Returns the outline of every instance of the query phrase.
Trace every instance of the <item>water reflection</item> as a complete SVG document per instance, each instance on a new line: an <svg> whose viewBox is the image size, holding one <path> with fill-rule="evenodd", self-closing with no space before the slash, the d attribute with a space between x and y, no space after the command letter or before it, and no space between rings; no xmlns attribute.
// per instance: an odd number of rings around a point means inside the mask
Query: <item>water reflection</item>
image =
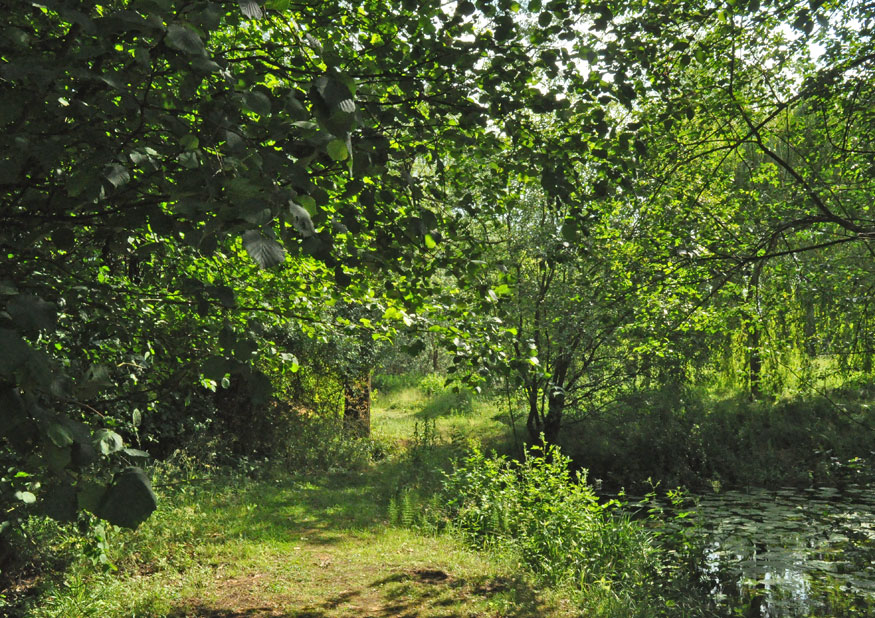
<svg viewBox="0 0 875 618"><path fill-rule="evenodd" d="M714 599L731 615L783 618L815 616L875 616L875 493L863 487L850 487L840 491L833 488L719 493L699 496L698 520L706 537L703 573L711 586Z"/></svg>

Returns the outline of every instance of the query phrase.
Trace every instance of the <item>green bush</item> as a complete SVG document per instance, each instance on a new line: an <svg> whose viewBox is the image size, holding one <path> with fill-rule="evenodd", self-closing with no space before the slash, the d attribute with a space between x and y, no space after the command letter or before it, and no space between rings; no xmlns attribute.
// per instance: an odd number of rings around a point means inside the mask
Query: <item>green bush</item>
<svg viewBox="0 0 875 618"><path fill-rule="evenodd" d="M706 489L719 482L723 487L763 486L771 487L862 482L875 472L865 461L870 459L871 433L861 429L872 424L874 418L862 389L858 392L839 391L827 398L810 396L776 401L752 401L744 395L719 399L695 388L667 387L662 389L644 390L625 395L613 410L589 417L563 432L563 449L578 465L586 467L594 478L602 479L610 488L625 487L637 492L647 491L646 479L651 478L667 486L683 486L693 489Z"/></svg>
<svg viewBox="0 0 875 618"><path fill-rule="evenodd" d="M570 459L561 454L558 448L534 446L526 454L522 463L502 457L486 457L475 449L457 469L446 477L443 490L445 501L444 515L447 522L479 546L515 550L533 572L551 584L570 583L580 588L599 586L631 591L646 584L657 569L656 551L644 527L619 511L617 501L601 502L586 481L585 473L570 474Z"/></svg>
<svg viewBox="0 0 875 618"><path fill-rule="evenodd" d="M389 393L418 386L422 378L421 374L413 373L390 374L382 373L376 373L372 379L372 388L383 393Z"/></svg>
<svg viewBox="0 0 875 618"><path fill-rule="evenodd" d="M418 384L419 389L427 396L430 397L442 392L446 391L445 378L437 373L430 373L421 378Z"/></svg>

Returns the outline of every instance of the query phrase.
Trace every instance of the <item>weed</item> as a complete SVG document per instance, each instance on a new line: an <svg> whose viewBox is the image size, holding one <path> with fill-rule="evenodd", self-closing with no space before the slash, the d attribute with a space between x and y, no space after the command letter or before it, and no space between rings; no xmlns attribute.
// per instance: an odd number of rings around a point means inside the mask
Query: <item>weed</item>
<svg viewBox="0 0 875 618"><path fill-rule="evenodd" d="M445 377L435 373L425 375L419 382L418 386L421 392L422 392L428 397L432 397L437 394L445 392L447 390L445 382L447 381Z"/></svg>

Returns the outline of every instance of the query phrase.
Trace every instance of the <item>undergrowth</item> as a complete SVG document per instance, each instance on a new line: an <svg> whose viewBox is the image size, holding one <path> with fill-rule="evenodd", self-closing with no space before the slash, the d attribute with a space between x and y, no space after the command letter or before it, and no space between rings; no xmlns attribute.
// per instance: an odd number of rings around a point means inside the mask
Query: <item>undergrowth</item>
<svg viewBox="0 0 875 618"><path fill-rule="evenodd" d="M600 500L586 480L586 471L571 472L571 460L556 447L534 445L519 462L500 456L487 457L475 448L456 468L445 476L441 493L432 512L438 519L436 523L459 534L477 547L499 554L509 554L545 584L570 589L587 615L670 616L683 607L685 612L703 611L708 602L691 587L696 578L693 570L678 567L683 563L694 563L701 550L681 527L664 527L665 514L651 509L649 522L633 519L629 510L617 500Z"/></svg>
<svg viewBox="0 0 875 618"><path fill-rule="evenodd" d="M665 486L685 486L692 489L725 488L752 486L766 487L828 485L861 482L872 477L873 441L875 437L875 417L865 393L845 390L808 397L796 397L774 401L752 401L746 396L739 395L718 399L701 390L689 387L666 387L658 390L640 391L626 396L610 411L583 417L579 423L570 426L563 436L563 447L579 466L589 469L592 477L603 480L607 488L646 491L646 479L660 480Z"/></svg>

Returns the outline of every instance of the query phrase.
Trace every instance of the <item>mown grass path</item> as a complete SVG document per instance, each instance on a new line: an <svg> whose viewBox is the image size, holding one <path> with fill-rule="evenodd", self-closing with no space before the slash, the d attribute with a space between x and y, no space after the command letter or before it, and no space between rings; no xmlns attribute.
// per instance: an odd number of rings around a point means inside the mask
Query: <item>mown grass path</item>
<svg viewBox="0 0 875 618"><path fill-rule="evenodd" d="M389 616L540 616L552 611L523 578L463 547L450 538L387 525L375 498L380 492L369 476L333 475L291 487L260 487L258 504L249 501L250 493L226 495L214 504L226 531L210 550L210 569L179 588L168 611L172 616L288 616L292 617Z"/></svg>
<svg viewBox="0 0 875 618"><path fill-rule="evenodd" d="M468 549L451 537L390 525L385 518L385 478L378 467L365 473L346 473L285 480L253 481L237 477L185 487L165 502L158 513L135 533L124 533L113 540L119 554L119 573L98 576L87 564L73 565L63 581L46 590L28 616L172 616L241 617L259 616L309 618L334 617L391 617L544 616L565 614L554 593L537 591L526 577L517 574L514 565Z"/></svg>
<svg viewBox="0 0 875 618"><path fill-rule="evenodd" d="M382 396L375 410L375 430L382 440L400 445L401 452L359 472L301 474L256 481L242 475L208 474L206 480L174 480L170 486L156 488L163 497L158 511L135 532L111 533L110 556L120 570L101 575L88 560L70 564L63 575L42 578L41 589L24 615L39 618L190 616L212 617L369 618L556 617L578 615L558 591L539 589L512 559L472 550L450 535L390 524L387 506L402 481L451 458L444 438L451 433L495 440L508 429L493 418L497 412L489 405L445 395L446 405L437 406L413 388ZM426 418L437 418L440 440L429 444L430 461L418 463L406 449Z"/></svg>

